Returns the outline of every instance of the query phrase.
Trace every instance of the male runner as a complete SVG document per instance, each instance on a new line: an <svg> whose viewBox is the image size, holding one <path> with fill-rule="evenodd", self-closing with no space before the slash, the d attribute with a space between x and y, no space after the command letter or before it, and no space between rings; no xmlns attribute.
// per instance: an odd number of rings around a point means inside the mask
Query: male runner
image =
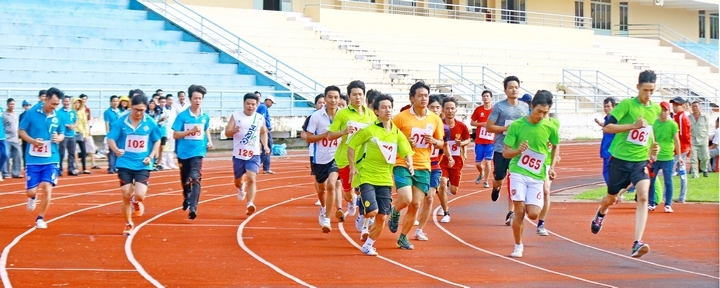
<svg viewBox="0 0 720 288"><path fill-rule="evenodd" d="M551 187L553 179L551 179L549 174L551 162L547 161L545 162L547 174L543 185L543 205L538 218L537 234L541 236L548 236L549 234L545 226L545 221L549 212L550 206L550 195ZM560 124L559 120L555 117L554 113L546 113L546 119L551 126L556 130L557 130L559 135ZM560 162L559 151L559 146L556 146L554 150L552 142L548 142L548 150L550 154L546 155L554 160L555 155L551 153L557 153L558 155L556 164ZM549 95L552 97L552 94Z"/></svg>
<svg viewBox="0 0 720 288"><path fill-rule="evenodd" d="M58 166L60 161L58 145L64 138L65 127L55 112L57 107L64 96L63 92L54 87L47 90L43 102L39 103L28 110L19 125L19 137L28 144L25 154L26 172L25 170L26 181L27 209L32 212L36 207L36 199L38 187L45 191L43 200L40 204L40 209L35 222L37 229L47 229L47 223L43 220L52 197L52 189L57 183L57 177L60 172Z"/></svg>
<svg viewBox="0 0 720 288"><path fill-rule="evenodd" d="M443 152L444 156L440 162L442 173L440 195L445 195L440 197L442 207L444 211L444 215L440 222L447 223L451 220L448 208L448 204L447 193L443 193L447 189L452 195L456 195L459 187L464 163L461 150L472 142L472 139L468 127L463 123L455 119L457 106L457 102L454 98L448 97L443 100L443 117L444 124L448 126L451 134L447 136L448 141L444 144ZM449 179L449 187L446 185Z"/></svg>
<svg viewBox="0 0 720 288"><path fill-rule="evenodd" d="M632 257L640 257L649 251L649 245L645 244L642 240L647 218L648 191L650 183L647 168L648 160L654 160L659 150L658 144L653 144L652 126L661 113L661 109L659 105L649 100L655 89L656 74L652 71L646 70L639 74L637 88L639 93L637 97L622 100L612 112L609 121L602 131L616 134L610 148L612 158L609 164L609 175L608 194L603 198L595 216L591 223L591 230L595 235L601 230L603 221L611 205L615 204L617 196L621 189L633 184L636 189L637 204L635 216L635 241L632 248Z"/></svg>
<svg viewBox="0 0 720 288"><path fill-rule="evenodd" d="M203 159L206 156L207 150L213 148L209 127L210 119L208 115L201 110L201 104L207 91L203 86L197 85L192 85L188 88L188 92L191 104L189 108L178 114L173 124L172 129L174 132L173 136L176 141L176 153L180 167L181 182L183 186L183 210L190 209L188 216L189 219L195 219L197 215L197 205L200 197Z"/></svg>
<svg viewBox="0 0 720 288"><path fill-rule="evenodd" d="M129 235L133 233L133 225L131 208L136 216L142 216L144 212L144 206L142 202L145 198L149 183L150 172L153 168L153 159L158 153L160 143L161 133L158 125L152 117L145 113L149 100L144 96L136 96L131 99L131 112L119 118L112 123L112 127L107 135L108 148L117 156L115 163L120 184L123 201L121 210L125 218L126 224L122 235Z"/></svg>
<svg viewBox="0 0 720 288"><path fill-rule="evenodd" d="M307 137L308 133L307 128L309 124L311 114L307 116L301 128L301 134L300 132L301 139L305 140L308 144L308 150L310 161L311 167L313 162L313 157L314 143L307 142ZM314 104L316 111L322 109L325 104L325 94L317 94L314 100ZM320 207L321 203L319 199L315 204L315 205ZM315 175L314 174L311 168L311 175ZM317 183L314 183L317 191Z"/></svg>
<svg viewBox="0 0 720 288"><path fill-rule="evenodd" d="M524 102L518 100L519 95L520 81L518 77L514 76L508 76L503 80L504 90L507 97L508 98L495 104L491 113L486 123L486 129L488 132L495 133L493 161L494 167L494 178L491 196L492 201L497 201L499 197L502 182L507 175L508 167L510 160L503 157L501 152L504 148L504 138L509 125L515 120L525 116L529 110L529 106ZM505 221L506 225L510 226L514 215L513 208L514 206L508 193L508 211Z"/></svg>
<svg viewBox="0 0 720 288"><path fill-rule="evenodd" d="M409 174L413 175L412 149L407 139L392 122L393 98L385 94L380 94L373 103L373 108L378 118L373 124L357 132L351 140L348 149L348 159L354 159L357 151L365 151L359 163L350 162L349 166L353 177L353 186L360 187L360 194L359 198L362 203L360 214L364 214L366 218L374 218L375 220L369 230L369 234L361 250L365 254L371 256L378 256L376 250L373 246L374 242L378 239L384 227L387 216L391 211L393 179L391 175L397 156L402 157L408 165Z"/></svg>
<svg viewBox="0 0 720 288"><path fill-rule="evenodd" d="M479 173L478 177L476 179L475 184L482 182L485 188L489 188L488 180L491 173L491 162L493 158L494 147L493 142L495 137L494 133L488 131L486 127L486 123L493 109L491 104L492 98L492 91L486 90L481 93L482 97L483 105L476 107L471 117L471 126L476 127L475 151L475 157L476 167Z"/></svg>
<svg viewBox="0 0 720 288"><path fill-rule="evenodd" d="M558 129L545 118L552 106L552 94L545 90L540 90L531 101L532 111L530 115L516 120L510 125L504 138L504 147L502 151L503 157L511 159L509 166L510 176L509 186L511 191L510 195L514 205L514 210L517 214L512 224L515 245L511 257L521 258L524 251L522 240L525 214L531 220L536 220L544 204L543 184L546 178L553 179L557 176L554 169L558 159L557 149L559 142ZM553 146L549 152L548 142ZM550 161L550 166L545 165ZM552 159L546 159L551 155Z"/></svg>
<svg viewBox="0 0 720 288"><path fill-rule="evenodd" d="M233 137L233 154L232 158L234 175L234 183L238 190L238 199L242 201L247 196L246 215L252 215L256 209L254 202L256 191L256 183L257 175L260 169L260 148L264 149L267 154L270 149L268 146L268 135L263 115L255 112L260 100L254 93L246 93L243 98L243 110L234 112L226 125L225 132L225 137ZM192 92L191 97L192 102Z"/></svg>

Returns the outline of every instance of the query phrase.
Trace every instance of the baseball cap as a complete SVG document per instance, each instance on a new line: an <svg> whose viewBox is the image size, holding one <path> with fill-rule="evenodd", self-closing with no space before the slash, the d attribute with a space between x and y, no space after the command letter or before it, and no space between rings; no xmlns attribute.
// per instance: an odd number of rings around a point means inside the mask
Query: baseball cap
<svg viewBox="0 0 720 288"><path fill-rule="evenodd" d="M532 99L532 96L529 94L525 94L518 100L528 103L530 103Z"/></svg>
<svg viewBox="0 0 720 288"><path fill-rule="evenodd" d="M23 106L28 106L33 105L26 100L23 100L22 105Z"/></svg>
<svg viewBox="0 0 720 288"><path fill-rule="evenodd" d="M271 95L267 95L269 96L266 96L265 100L269 100L273 103L275 104L276 102L274 98L275 97Z"/></svg>
<svg viewBox="0 0 720 288"><path fill-rule="evenodd" d="M669 111L671 110L671 106L668 102L664 101L660 103L660 106L664 109L668 110Z"/></svg>
<svg viewBox="0 0 720 288"><path fill-rule="evenodd" d="M681 105L686 103L686 99L685 101L682 97L676 97L674 98L669 101L670 103L674 103L681 104Z"/></svg>

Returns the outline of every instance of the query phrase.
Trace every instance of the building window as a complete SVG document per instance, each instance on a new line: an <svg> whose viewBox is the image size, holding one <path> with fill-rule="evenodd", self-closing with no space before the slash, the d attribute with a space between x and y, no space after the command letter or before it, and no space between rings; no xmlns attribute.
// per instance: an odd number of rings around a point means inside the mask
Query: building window
<svg viewBox="0 0 720 288"><path fill-rule="evenodd" d="M584 1L582 0L576 0L575 3L575 15L576 17L575 22L575 26L578 27L584 27L584 24L582 20L582 17L584 17Z"/></svg>
<svg viewBox="0 0 720 288"><path fill-rule="evenodd" d="M526 0L502 0L502 20L508 23L523 23L526 21L525 4Z"/></svg>
<svg viewBox="0 0 720 288"><path fill-rule="evenodd" d="M709 18L710 20L710 39L718 39L719 34L720 30L719 24L718 13L712 13Z"/></svg>
<svg viewBox="0 0 720 288"><path fill-rule="evenodd" d="M489 11L488 9L487 11L488 4L488 0L467 0L468 11L473 12L477 12L488 13Z"/></svg>
<svg viewBox="0 0 720 288"><path fill-rule="evenodd" d="M700 10L699 12L698 10L699 29L699 38L703 39L707 36L705 36L706 32L705 26L706 20L705 16L705 12L704 10Z"/></svg>
<svg viewBox="0 0 720 288"><path fill-rule="evenodd" d="M628 31L628 2L620 2L620 7L619 5L620 11L620 27L619 25L620 31Z"/></svg>
<svg viewBox="0 0 720 288"><path fill-rule="evenodd" d="M591 0L591 13L593 21L593 29L610 30L611 28L611 0Z"/></svg>

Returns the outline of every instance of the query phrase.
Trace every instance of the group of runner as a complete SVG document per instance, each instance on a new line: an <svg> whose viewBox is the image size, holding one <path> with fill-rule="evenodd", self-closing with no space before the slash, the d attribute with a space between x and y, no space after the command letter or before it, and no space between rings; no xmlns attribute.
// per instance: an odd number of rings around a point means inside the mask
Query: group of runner
<svg viewBox="0 0 720 288"><path fill-rule="evenodd" d="M357 214L355 225L363 242L362 253L372 256L379 255L373 245L387 225L392 234L400 230L396 243L400 249L414 249L407 236L415 224L414 240L429 241L423 229L431 215L434 194L440 199L442 223L450 222L448 195L458 195L467 146L475 141L476 166L479 172L475 182L489 188L489 174L493 168L492 201L498 201L503 180L508 179L508 211L504 222L512 228L515 245L510 257L522 257L524 250L522 238L525 217L538 221L537 234L548 236L545 219L549 210L549 194L551 182L556 176L555 168L559 161L559 121L549 116L554 96L548 91L540 90L533 96L519 98L520 80L512 75L503 80L506 99L492 105L492 92L482 92L483 105L474 110L470 125L477 127L475 140L466 124L454 119L459 104L455 98L429 94L430 88L422 82L415 83L409 90L410 104L393 117L395 109L393 97L374 90L367 91L363 81L352 81L346 86L347 99L343 99L340 87L328 86L322 96L324 105L309 117L302 136L311 146L311 170L315 178L320 209L318 219L322 232L332 232L329 215L334 211L339 222ZM608 192L591 224L592 232L598 234L610 205L614 204L620 190L633 183L637 192L636 232L632 255L638 258L649 251L649 246L641 241L647 215L647 196L650 183L646 168L649 160L654 160L660 149L655 141L651 126L660 115L660 106L649 101L655 87L655 73L645 70L639 75L638 96L621 101L607 118L603 129L605 133L616 134L609 149L612 156L608 164ZM158 156L161 136L158 124L145 113L149 99L138 89L130 94L130 111L113 122L107 135L109 149L117 156L117 167L123 198L122 210L126 223L123 235L133 234L132 216L141 216L154 158ZM47 101L36 105L20 124L20 137L29 143L27 157L27 206L30 211L35 210L37 189L42 186L45 193L36 222L36 228L48 228L44 218L58 174L58 143L62 141L64 129L54 111L63 95L62 91L52 88L47 91ZM193 85L188 88L190 107L177 115L172 125L183 190L182 210L189 210L188 219L197 218L203 160L207 151L213 148L209 128L210 117L200 109L206 90L203 86ZM227 137L233 137L233 172L239 200L247 199L246 216L256 211L254 202L261 152L269 153L268 133L263 116L256 112L260 99L256 94L248 93L243 98L243 109L232 114L224 132ZM348 203L346 213L342 209L342 202ZM342 109L338 107L343 100L348 106ZM393 185L397 195L393 197Z"/></svg>

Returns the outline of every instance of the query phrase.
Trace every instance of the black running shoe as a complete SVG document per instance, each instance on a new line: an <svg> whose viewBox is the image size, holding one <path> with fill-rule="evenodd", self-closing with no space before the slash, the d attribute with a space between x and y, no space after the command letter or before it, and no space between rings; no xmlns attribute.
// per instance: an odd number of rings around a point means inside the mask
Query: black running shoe
<svg viewBox="0 0 720 288"><path fill-rule="evenodd" d="M597 234L598 234L602 227L603 219L604 221L604 216L600 216L600 208L598 208L598 210L596 213L596 214L591 223L591 229L592 233Z"/></svg>
<svg viewBox="0 0 720 288"><path fill-rule="evenodd" d="M514 212L510 210L506 216L505 223L507 226L511 226L512 222L514 218Z"/></svg>
<svg viewBox="0 0 720 288"><path fill-rule="evenodd" d="M491 194L491 199L494 203L495 202L498 200L500 192L500 188L493 188Z"/></svg>

